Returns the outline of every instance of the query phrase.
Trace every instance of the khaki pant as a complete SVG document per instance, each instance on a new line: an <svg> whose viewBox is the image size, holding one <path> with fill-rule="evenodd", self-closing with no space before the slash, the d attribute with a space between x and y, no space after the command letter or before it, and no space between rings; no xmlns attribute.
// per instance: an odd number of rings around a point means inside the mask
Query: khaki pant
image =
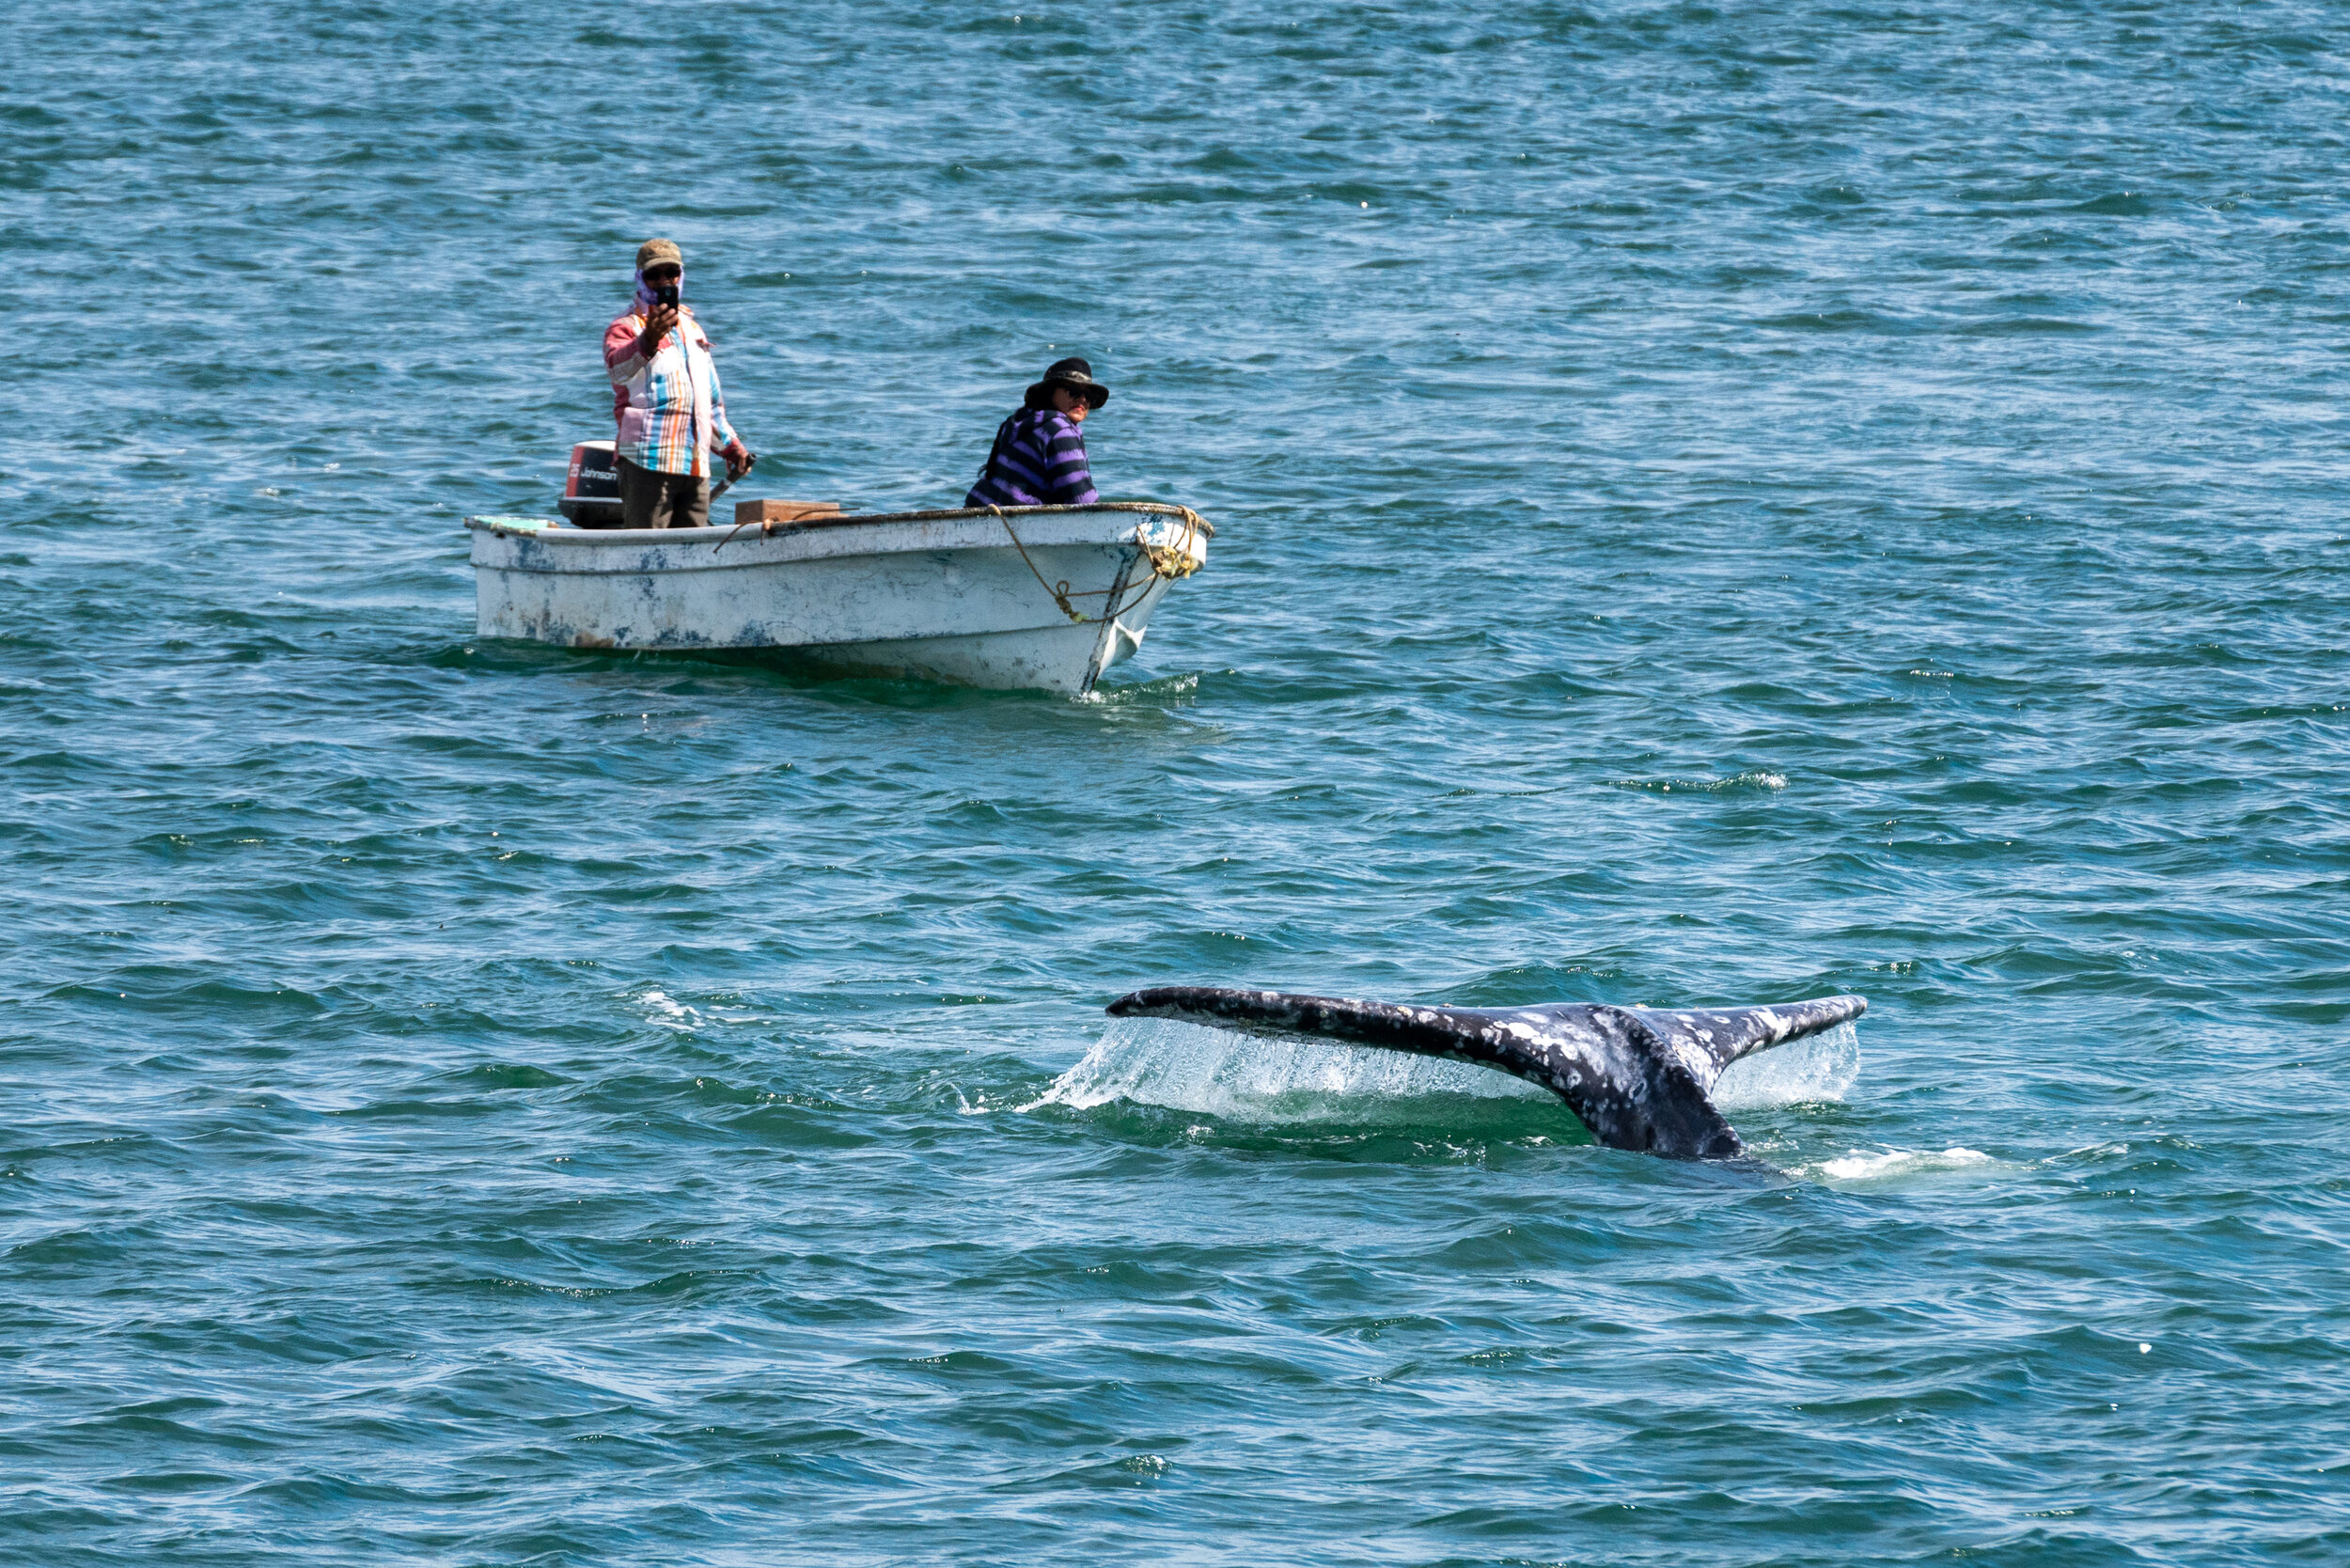
<svg viewBox="0 0 2350 1568"><path fill-rule="evenodd" d="M650 471L623 457L618 463L625 528L635 529L705 526L709 520L709 481L706 478Z"/></svg>

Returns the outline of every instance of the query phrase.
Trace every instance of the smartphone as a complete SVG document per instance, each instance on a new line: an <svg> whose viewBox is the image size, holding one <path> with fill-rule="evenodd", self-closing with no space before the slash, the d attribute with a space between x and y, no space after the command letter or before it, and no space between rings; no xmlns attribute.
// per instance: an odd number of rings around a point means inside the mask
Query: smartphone
<svg viewBox="0 0 2350 1568"><path fill-rule="evenodd" d="M673 284L657 286L654 290L656 302L662 306L676 307L680 305L681 293L679 286Z"/></svg>

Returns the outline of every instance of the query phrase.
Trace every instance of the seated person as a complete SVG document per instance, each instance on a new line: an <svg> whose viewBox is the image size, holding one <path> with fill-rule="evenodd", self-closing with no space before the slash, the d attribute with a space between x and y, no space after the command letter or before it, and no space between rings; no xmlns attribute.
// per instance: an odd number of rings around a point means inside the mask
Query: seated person
<svg viewBox="0 0 2350 1568"><path fill-rule="evenodd" d="M1073 356L1053 364L1041 381L1027 389L1023 408L1001 422L983 471L964 503L968 508L1090 504L1100 499L1091 480L1080 427L1089 412L1106 403L1109 388L1093 380L1089 361Z"/></svg>

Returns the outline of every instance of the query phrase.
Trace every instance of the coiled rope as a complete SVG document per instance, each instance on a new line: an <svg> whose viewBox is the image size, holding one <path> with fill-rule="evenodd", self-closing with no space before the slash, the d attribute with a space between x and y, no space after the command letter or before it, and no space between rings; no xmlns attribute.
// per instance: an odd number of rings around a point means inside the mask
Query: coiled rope
<svg viewBox="0 0 2350 1568"><path fill-rule="evenodd" d="M1153 545L1142 540L1137 526L1137 541L1152 567L1152 580L1143 585L1140 591L1116 604L1106 604L1101 617L1089 617L1078 611L1071 602L1074 598L1116 595L1125 580L1102 590L1072 590L1066 579L1048 585L1001 508L991 503L987 510L998 519L1034 577L1073 622L1081 624L1115 619L1151 592L1157 579L1177 580L1196 572L1202 561L1194 548L1205 522L1191 508L1179 508L1185 527L1176 545Z"/></svg>

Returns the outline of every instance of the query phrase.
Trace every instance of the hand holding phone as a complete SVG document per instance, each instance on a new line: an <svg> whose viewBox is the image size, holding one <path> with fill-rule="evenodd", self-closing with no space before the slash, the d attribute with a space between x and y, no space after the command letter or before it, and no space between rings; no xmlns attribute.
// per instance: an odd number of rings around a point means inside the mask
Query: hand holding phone
<svg viewBox="0 0 2350 1568"><path fill-rule="evenodd" d="M657 353L662 340L677 326L680 320L680 311L674 303L655 304L647 313L647 324L639 341L639 352L648 356ZM674 289L666 291L674 294Z"/></svg>

